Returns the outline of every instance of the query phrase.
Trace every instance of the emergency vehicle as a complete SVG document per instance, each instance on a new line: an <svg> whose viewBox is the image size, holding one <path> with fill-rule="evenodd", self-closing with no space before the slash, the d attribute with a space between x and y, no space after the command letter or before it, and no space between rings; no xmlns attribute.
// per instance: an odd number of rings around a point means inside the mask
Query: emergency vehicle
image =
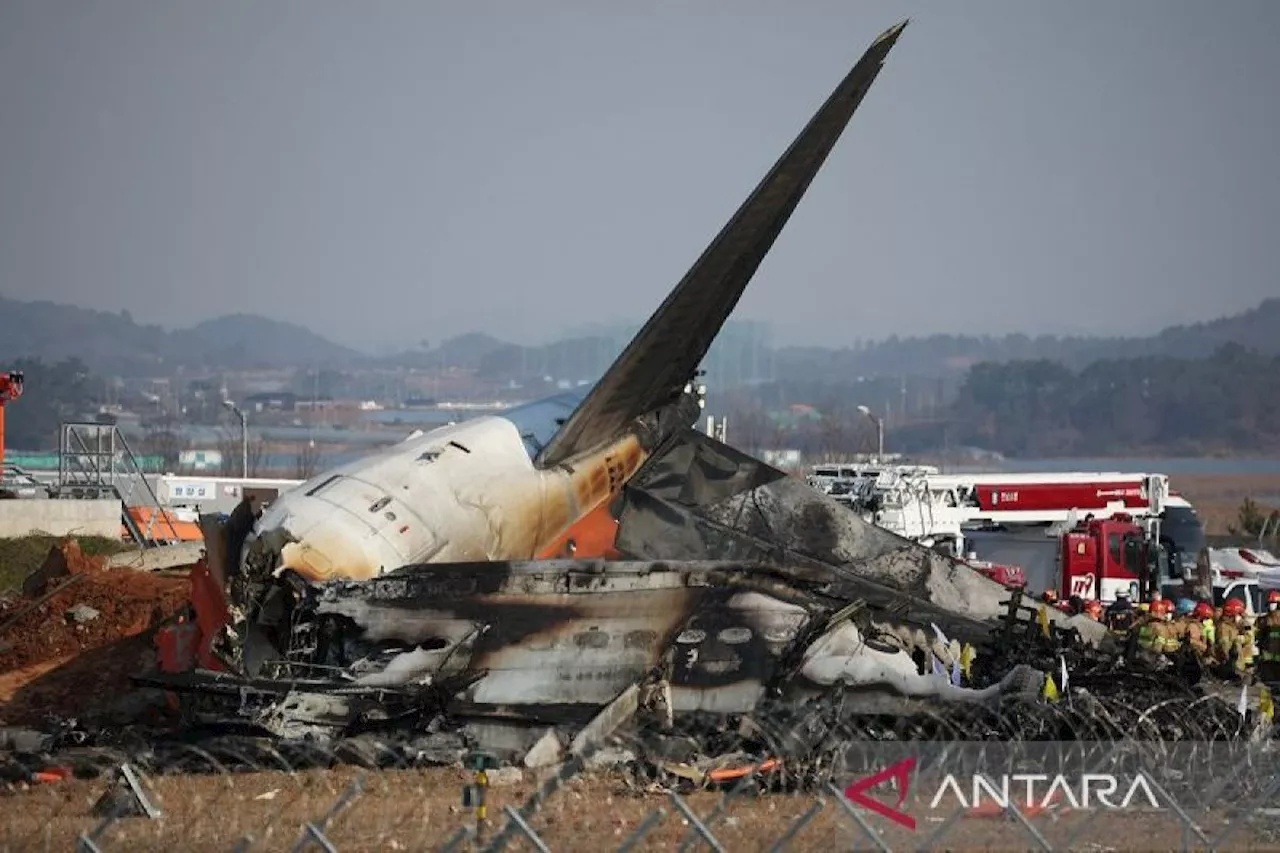
<svg viewBox="0 0 1280 853"><path fill-rule="evenodd" d="M987 526L1026 526L1059 524L1069 528L1091 516L1099 519L1123 513L1152 528L1159 522L1159 535L1167 538L1181 556L1181 569L1191 568L1205 543L1203 526L1190 503L1170 491L1167 474L1064 472L968 474L939 474L925 466L844 466L826 465L810 468L809 484L845 503L874 524L924 544L952 541L955 555L964 554L964 530Z"/></svg>
<svg viewBox="0 0 1280 853"><path fill-rule="evenodd" d="M1150 601L1164 580L1170 577L1167 551L1127 514L1118 514L1107 518L1095 518L1059 536L1059 595L1065 599L1076 596L1086 600L1094 599L1106 602L1115 600L1118 592L1126 591L1133 601Z"/></svg>
<svg viewBox="0 0 1280 853"><path fill-rule="evenodd" d="M871 479L863 470L848 478L832 478L829 465L822 478L811 476L811 482L879 526L931 547L946 547L972 565L1012 565L1019 561L973 552L966 543L977 537L990 544L989 532L1017 532L1027 546L1026 535L1045 537L1022 551L1037 553L1038 571L1029 569L1021 581L1034 574L1033 585L1058 589L1064 598L1074 595L1111 601L1120 588L1144 599L1161 587L1194 577L1196 560L1204 546L1204 528L1191 504L1170 490L1169 478L1164 474L1063 472L974 474L942 474L926 471L882 469Z"/></svg>

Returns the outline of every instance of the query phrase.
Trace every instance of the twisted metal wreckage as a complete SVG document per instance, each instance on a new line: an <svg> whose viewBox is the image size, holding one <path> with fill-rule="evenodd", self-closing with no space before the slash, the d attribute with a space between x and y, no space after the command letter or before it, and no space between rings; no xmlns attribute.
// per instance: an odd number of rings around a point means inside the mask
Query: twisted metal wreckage
<svg viewBox="0 0 1280 853"><path fill-rule="evenodd" d="M753 274L857 108L906 22L879 36L602 379L582 399L572 393L431 432L317 477L279 498L265 512L239 553L223 556L224 535L210 530L207 565L193 574L195 618L168 628L164 668L141 682L181 694L196 717L246 721L278 738L322 740L373 731L455 736L515 759L533 750L577 751L626 725L659 731L730 731L742 747L741 719L823 709L869 737L906 737L952 729L957 736L1064 736L1066 716L1037 713L1049 673L1071 663L1074 681L1110 703L1109 726L1122 727L1126 695L1196 704L1204 730L1233 735L1240 727L1234 709L1113 653L1098 623L1053 612L1044 627L1027 620L1017 595L958 562L872 526L806 484L694 429L701 409L696 370Z"/></svg>

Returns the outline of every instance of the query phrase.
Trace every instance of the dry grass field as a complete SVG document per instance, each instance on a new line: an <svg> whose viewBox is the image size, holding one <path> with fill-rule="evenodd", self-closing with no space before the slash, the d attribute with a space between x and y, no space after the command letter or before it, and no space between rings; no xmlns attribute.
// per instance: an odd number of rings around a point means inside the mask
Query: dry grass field
<svg viewBox="0 0 1280 853"><path fill-rule="evenodd" d="M270 772L229 776L166 777L150 780L148 787L163 816L156 820L125 818L93 840L102 851L167 851L288 850L300 837L305 822L319 823L352 782L362 777L363 791L325 827L325 834L339 852L437 850L472 817L459 803L466 773L453 769L365 772L351 767L294 774ZM624 843L656 808L664 813L631 850L675 851L695 832L665 791L636 789L621 774L601 773L570 780L563 789L552 794L529 822L547 846L554 851L612 851ZM104 782L71 780L0 794L0 851L68 850L98 823L89 810L104 788ZM1033 824L1053 847L1094 850L1182 849L1182 825L1171 811L1073 812L1064 808L1033 815ZM705 790L685 796L684 802L710 829L725 850L768 851L817 801L813 794L737 795L714 817L725 795ZM955 806L934 810L922 803L907 807L919 820L913 832L863 811L859 816L881 831L889 849L1032 849L1037 846L1025 828L1010 817L966 815L947 825ZM834 798L826 797L819 812L784 845L787 851L876 849ZM1196 812L1195 821L1211 840L1231 830L1230 840L1217 849L1276 849L1276 820L1260 814L1253 820ZM518 807L534 791L537 780L527 777L513 786L490 788L491 833L503 824L502 806ZM531 851L536 848L517 833L507 850ZM929 844L930 834L945 833ZM885 805L896 805L886 793ZM248 837L248 847L235 847Z"/></svg>
<svg viewBox="0 0 1280 853"><path fill-rule="evenodd" d="M1196 507L1210 535L1224 535L1228 533L1227 526L1235 521L1240 504L1247 497L1270 509L1280 509L1280 474L1259 474L1255 475L1200 475L1178 476L1171 478L1172 488L1188 499Z"/></svg>

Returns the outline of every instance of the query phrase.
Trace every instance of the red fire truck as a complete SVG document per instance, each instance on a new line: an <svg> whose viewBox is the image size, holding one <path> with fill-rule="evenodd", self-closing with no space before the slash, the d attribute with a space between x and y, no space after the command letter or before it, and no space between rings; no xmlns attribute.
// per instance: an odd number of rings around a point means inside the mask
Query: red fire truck
<svg viewBox="0 0 1280 853"><path fill-rule="evenodd" d="M1128 515L1118 514L1107 518L1092 519L1059 537L1059 594L1063 599L1076 595L1083 599L1114 600L1120 591L1127 591L1134 601L1148 601L1159 588L1162 580L1169 577L1167 551Z"/></svg>

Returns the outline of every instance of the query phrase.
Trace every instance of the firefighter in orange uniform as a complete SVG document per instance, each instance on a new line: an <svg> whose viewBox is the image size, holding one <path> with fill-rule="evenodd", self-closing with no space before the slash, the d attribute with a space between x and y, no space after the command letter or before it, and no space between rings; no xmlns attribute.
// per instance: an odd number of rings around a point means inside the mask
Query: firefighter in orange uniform
<svg viewBox="0 0 1280 853"><path fill-rule="evenodd" d="M1216 641L1216 614L1213 605L1207 599L1197 602L1193 615L1199 622L1207 648L1203 661L1204 665L1208 666L1212 663Z"/></svg>
<svg viewBox="0 0 1280 853"><path fill-rule="evenodd" d="M1222 607L1222 614L1215 626L1215 647L1214 662L1222 676L1232 675L1239 678L1248 678L1252 663L1252 633L1244 622L1245 606L1241 599L1231 598L1226 601Z"/></svg>
<svg viewBox="0 0 1280 853"><path fill-rule="evenodd" d="M1192 610L1182 621L1182 629L1184 640L1194 654L1197 661L1202 667L1212 663L1214 628L1211 618L1213 609L1205 601L1194 604ZM1206 626L1206 619L1210 620Z"/></svg>
<svg viewBox="0 0 1280 853"><path fill-rule="evenodd" d="M1172 624L1173 603L1167 599L1159 598L1152 601L1149 608L1150 619L1142 624L1138 633L1138 645L1144 650L1157 654L1166 654L1174 652L1180 647L1180 642L1178 628Z"/></svg>

